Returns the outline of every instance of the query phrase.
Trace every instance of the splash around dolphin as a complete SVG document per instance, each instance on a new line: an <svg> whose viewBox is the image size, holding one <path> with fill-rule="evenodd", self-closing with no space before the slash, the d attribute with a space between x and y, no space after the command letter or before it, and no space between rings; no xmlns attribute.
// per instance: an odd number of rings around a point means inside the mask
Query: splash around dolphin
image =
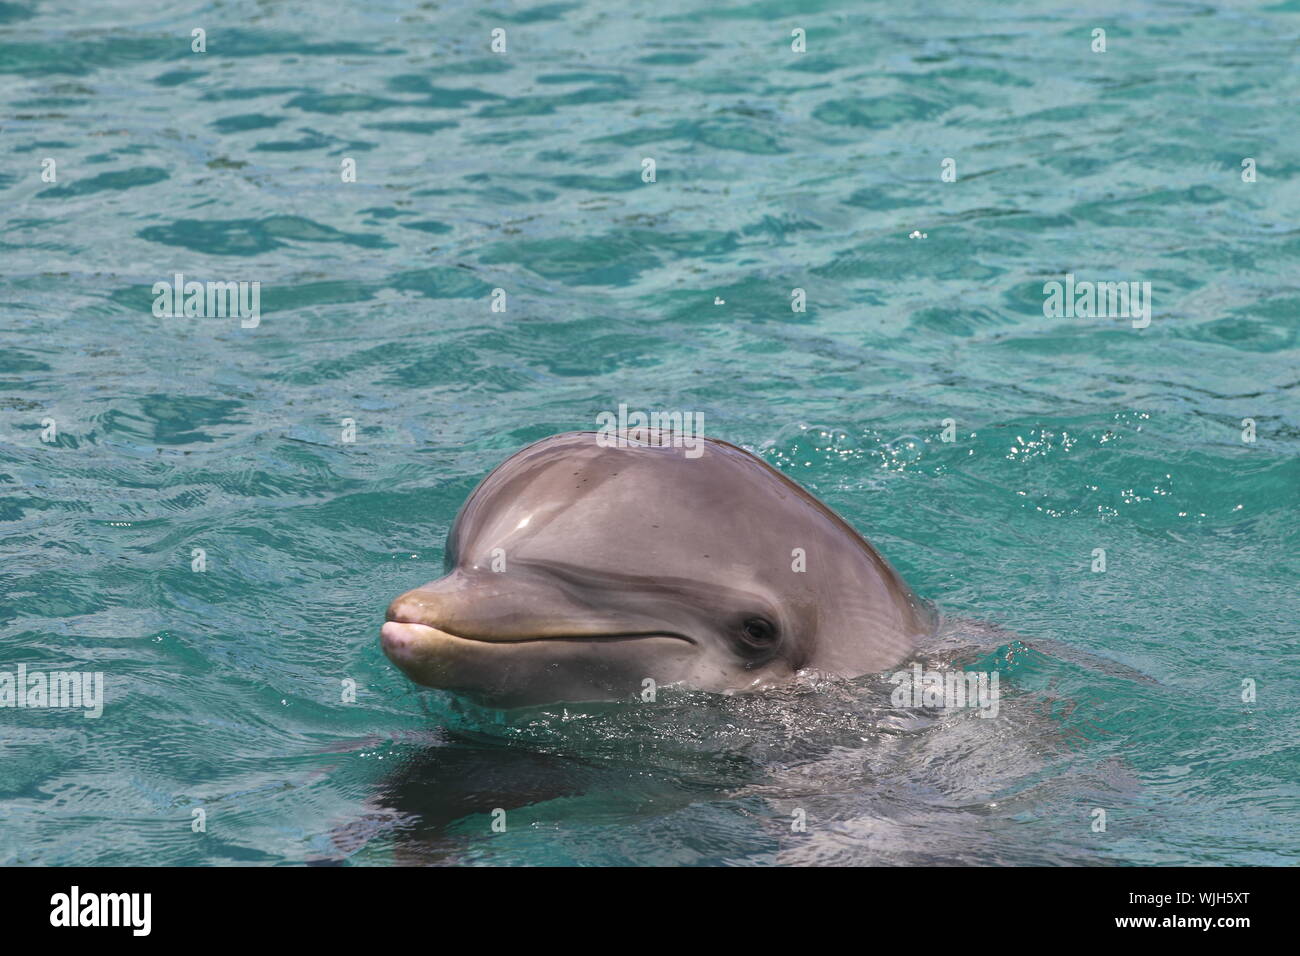
<svg viewBox="0 0 1300 956"><path fill-rule="evenodd" d="M569 702L633 699L653 685L721 692L754 691L788 682L804 669L851 677L892 668L910 655L918 638L934 629L934 615L868 541L811 494L746 450L717 439L701 438L689 454L669 432L641 429L619 433L616 443L594 431L559 434L521 449L490 473L467 498L448 536L445 576L393 599L380 635L384 652L411 680L502 708Z"/></svg>

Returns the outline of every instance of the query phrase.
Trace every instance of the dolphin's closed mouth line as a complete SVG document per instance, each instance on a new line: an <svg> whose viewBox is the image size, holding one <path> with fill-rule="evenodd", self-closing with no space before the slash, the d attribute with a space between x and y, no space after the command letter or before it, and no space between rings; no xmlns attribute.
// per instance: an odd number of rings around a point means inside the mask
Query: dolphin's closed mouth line
<svg viewBox="0 0 1300 956"><path fill-rule="evenodd" d="M491 639L456 633L441 627L434 627L419 621L402 620L394 618L392 622L424 627L437 632L464 640L488 644L517 644L562 641L586 643L609 642L620 640L632 640L657 637L675 639L691 644L697 643L688 636L676 632L662 631L627 632L592 635L571 635L543 636L507 639Z"/></svg>
<svg viewBox="0 0 1300 956"><path fill-rule="evenodd" d="M693 644L693 640L677 634L666 632L649 632L645 633L555 636L500 640L485 640L478 638L465 638L483 643L498 644L519 644L549 642L597 643L654 638L666 638L679 640Z"/></svg>

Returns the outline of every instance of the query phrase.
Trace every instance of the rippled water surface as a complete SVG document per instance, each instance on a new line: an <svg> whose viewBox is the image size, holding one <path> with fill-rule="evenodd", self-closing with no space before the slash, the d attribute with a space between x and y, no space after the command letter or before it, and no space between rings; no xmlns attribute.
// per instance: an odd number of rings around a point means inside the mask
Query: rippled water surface
<svg viewBox="0 0 1300 956"><path fill-rule="evenodd" d="M1296 508L1300 501L1300 163L1296 151L1300 3L1101 2L1085 15L1061 3L481 3L5 3L0 13L0 666L103 671L109 702L98 721L62 710L0 709L0 863L150 863L1288 863L1300 849ZM999 670L1000 715L896 710L884 680L812 681L761 697L666 696L656 707L603 705L503 715L413 687L380 653L377 631L389 598L440 574L444 536L463 498L492 466L530 440L593 423L616 406L702 411L709 433L748 447L810 488L868 536L949 622L925 661ZM1043 284L1065 277L1151 282L1152 321L1044 317ZM152 285L173 277L261 283L261 320L154 317ZM507 832L491 833L492 809L507 810Z"/></svg>

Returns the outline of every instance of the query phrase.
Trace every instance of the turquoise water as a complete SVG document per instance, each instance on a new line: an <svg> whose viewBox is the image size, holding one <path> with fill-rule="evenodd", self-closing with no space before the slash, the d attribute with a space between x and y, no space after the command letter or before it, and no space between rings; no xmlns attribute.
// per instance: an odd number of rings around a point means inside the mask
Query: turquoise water
<svg viewBox="0 0 1300 956"><path fill-rule="evenodd" d="M1085 16L1060 3L822 3L264 4L0 3L0 669L102 671L108 700L98 720L68 710L0 709L0 862L12 864L540 863L1295 863L1300 847L1296 505L1300 503L1300 162L1295 157L1300 3L1103 3ZM486 471L527 442L594 422L618 407L702 411L709 433L747 447L803 483L865 533L948 622L922 660L999 670L1000 716L895 710L883 679L815 680L755 698L668 694L656 707L607 705L500 714L413 686L381 655L377 632L390 598L440 574L444 536L461 502ZM194 280L261 282L260 319L155 317L151 287L179 272ZM1065 278L1150 282L1152 319L1045 317L1043 284ZM206 28L206 53L191 52L193 28Z"/></svg>

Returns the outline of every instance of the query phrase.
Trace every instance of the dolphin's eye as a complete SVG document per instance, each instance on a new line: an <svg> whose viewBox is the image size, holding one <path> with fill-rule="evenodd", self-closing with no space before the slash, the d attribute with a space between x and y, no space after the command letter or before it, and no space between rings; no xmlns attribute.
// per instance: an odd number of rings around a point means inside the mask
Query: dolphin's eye
<svg viewBox="0 0 1300 956"><path fill-rule="evenodd" d="M758 617L745 619L742 629L742 637L746 644L756 649L768 648L776 641L776 630L773 624L764 618Z"/></svg>

